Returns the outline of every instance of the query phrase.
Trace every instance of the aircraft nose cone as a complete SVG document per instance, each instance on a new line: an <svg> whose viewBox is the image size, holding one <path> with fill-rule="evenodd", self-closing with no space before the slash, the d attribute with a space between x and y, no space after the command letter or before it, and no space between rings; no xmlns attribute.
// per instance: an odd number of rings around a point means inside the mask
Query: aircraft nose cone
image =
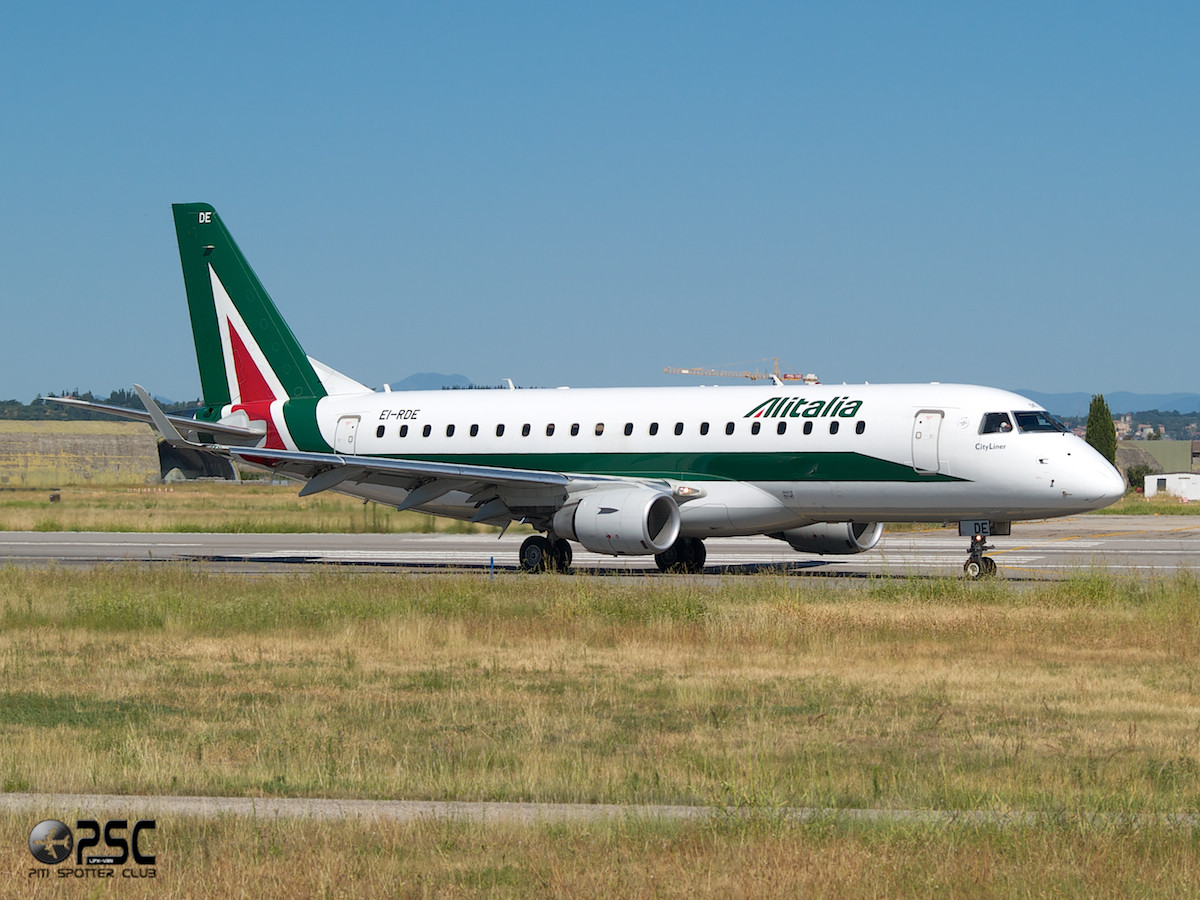
<svg viewBox="0 0 1200 900"><path fill-rule="evenodd" d="M1098 454L1086 475L1086 485L1083 492L1087 500L1098 508L1102 508L1112 504L1122 497L1125 491L1125 482L1119 471L1105 459Z"/></svg>

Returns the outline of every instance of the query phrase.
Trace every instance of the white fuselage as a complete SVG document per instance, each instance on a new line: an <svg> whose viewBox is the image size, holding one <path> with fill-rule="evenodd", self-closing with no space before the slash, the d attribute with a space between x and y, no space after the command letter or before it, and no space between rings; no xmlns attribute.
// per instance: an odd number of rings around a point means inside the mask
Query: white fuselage
<svg viewBox="0 0 1200 900"><path fill-rule="evenodd" d="M760 533L824 521L885 522L889 521L1016 520L1067 515L1104 507L1122 494L1124 486L1119 473L1085 441L1067 432L1020 429L983 433L987 414L1037 411L1037 404L1016 394L980 386L936 384L719 386L674 388L427 391L332 395L318 402L316 423L334 453L480 464L694 488L693 496L681 503L682 533L702 537ZM453 491L422 507L438 514L470 518L476 509L467 494ZM388 504L403 503L407 490L357 483L340 489Z"/></svg>

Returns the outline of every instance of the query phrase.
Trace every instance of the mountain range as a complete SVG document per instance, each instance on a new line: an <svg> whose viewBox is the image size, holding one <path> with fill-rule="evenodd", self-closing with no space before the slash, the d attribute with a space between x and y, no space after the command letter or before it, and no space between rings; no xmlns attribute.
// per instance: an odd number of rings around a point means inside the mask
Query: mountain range
<svg viewBox="0 0 1200 900"><path fill-rule="evenodd" d="M1121 391L1103 394L1110 410L1114 415L1151 410L1169 411L1173 410L1184 413L1200 410L1200 393L1176 393L1144 394ZM1092 395L1084 392L1062 393L1050 393L1024 389L1015 389L1016 393L1023 395L1041 404L1050 412L1060 416L1087 416Z"/></svg>

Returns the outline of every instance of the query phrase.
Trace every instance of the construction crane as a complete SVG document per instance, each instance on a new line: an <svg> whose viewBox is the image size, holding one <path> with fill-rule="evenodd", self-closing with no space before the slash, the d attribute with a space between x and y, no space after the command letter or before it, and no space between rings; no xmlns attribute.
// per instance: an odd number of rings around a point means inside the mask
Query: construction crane
<svg viewBox="0 0 1200 900"><path fill-rule="evenodd" d="M799 381L816 385L820 381L815 374L781 373L778 358L773 358L773 371L767 372L757 369L750 371L737 371L698 367L687 368L673 367L664 367L664 374L678 374L705 377L728 377L747 378L751 380L773 380L776 384L781 384L786 381Z"/></svg>

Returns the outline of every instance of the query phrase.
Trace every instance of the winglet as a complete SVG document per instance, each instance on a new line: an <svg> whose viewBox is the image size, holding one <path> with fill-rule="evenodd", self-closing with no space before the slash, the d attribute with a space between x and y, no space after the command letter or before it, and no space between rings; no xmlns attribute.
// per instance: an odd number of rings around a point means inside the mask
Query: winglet
<svg viewBox="0 0 1200 900"><path fill-rule="evenodd" d="M168 443L177 447L199 447L203 445L186 440L150 396L144 387L135 383L133 387L151 418L154 426Z"/></svg>

